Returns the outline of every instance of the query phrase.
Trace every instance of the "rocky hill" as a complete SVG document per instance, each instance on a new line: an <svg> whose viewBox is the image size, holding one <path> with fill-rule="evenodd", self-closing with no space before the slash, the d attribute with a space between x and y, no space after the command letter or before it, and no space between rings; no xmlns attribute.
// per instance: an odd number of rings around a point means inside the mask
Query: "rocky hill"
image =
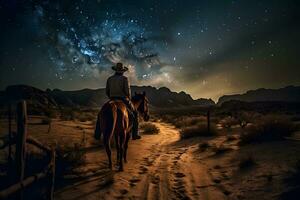
<svg viewBox="0 0 300 200"><path fill-rule="evenodd" d="M220 105L228 101L234 100L246 102L270 102L268 101L275 102L300 102L300 86L288 86L283 88L277 89L266 89L262 88L260 89L247 91L247 92L243 94L229 95L225 95L219 98L218 103Z"/></svg>
<svg viewBox="0 0 300 200"><path fill-rule="evenodd" d="M0 96L0 105L4 105L5 103L10 101L13 102L23 99L27 100L27 105L32 109L37 110L43 108L57 107L58 105L53 97L46 92L36 88L30 86L24 85L11 85L13 86L8 86L5 91L1 91Z"/></svg>
<svg viewBox="0 0 300 200"><path fill-rule="evenodd" d="M35 107L56 107L60 106L67 107L96 107L101 105L108 100L105 94L105 89L87 89L72 91L65 91L57 89L52 90L48 89L45 91L29 86L25 85L15 85L11 86L8 86L5 91L0 92L0 104L3 104L10 99L14 101L18 100L23 99L27 100L29 104ZM179 93L170 91L168 88L164 87L158 89L154 87L148 86L132 86L131 88L133 95L135 91L136 92L141 92L145 91L151 105L157 107L175 107L180 106L199 105L206 106L215 104L211 99L203 99L193 100L192 97L184 92L179 92Z"/></svg>

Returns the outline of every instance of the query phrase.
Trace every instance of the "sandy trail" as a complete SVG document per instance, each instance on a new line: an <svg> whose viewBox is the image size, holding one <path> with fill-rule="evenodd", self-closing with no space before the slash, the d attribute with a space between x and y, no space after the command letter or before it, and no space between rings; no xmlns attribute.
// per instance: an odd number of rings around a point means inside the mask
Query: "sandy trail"
<svg viewBox="0 0 300 200"><path fill-rule="evenodd" d="M161 132L157 135L144 135L142 140L130 142L128 151L128 162L125 166L125 172L117 172L115 169L111 174L114 178L114 182L103 187L103 173L99 175L93 175L83 180L79 181L56 192L55 199L69 200L82 199L179 199L226 199L221 191L214 187L214 183L211 178L205 165L194 159L192 154L193 148L189 146L178 145L179 136L178 132L173 126L162 123L155 123L159 128ZM99 150L93 151L87 153L87 162L85 166L86 169L105 168L107 164L106 162L107 158L103 149ZM115 156L113 153L113 158L115 161Z"/></svg>

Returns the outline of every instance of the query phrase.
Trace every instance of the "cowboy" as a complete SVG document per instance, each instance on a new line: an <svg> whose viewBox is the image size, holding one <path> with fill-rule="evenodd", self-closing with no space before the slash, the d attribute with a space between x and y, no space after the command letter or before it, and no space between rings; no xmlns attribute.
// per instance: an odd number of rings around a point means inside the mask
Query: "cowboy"
<svg viewBox="0 0 300 200"><path fill-rule="evenodd" d="M121 100L126 105L129 115L133 122L132 133L132 138L133 140L140 139L141 137L138 132L138 113L134 107L131 102L131 98L130 85L127 77L125 75L124 77L124 72L128 71L128 68L121 63L117 63L114 67L113 65L112 68L115 72L115 74L109 77L106 84L106 94L110 100Z"/></svg>

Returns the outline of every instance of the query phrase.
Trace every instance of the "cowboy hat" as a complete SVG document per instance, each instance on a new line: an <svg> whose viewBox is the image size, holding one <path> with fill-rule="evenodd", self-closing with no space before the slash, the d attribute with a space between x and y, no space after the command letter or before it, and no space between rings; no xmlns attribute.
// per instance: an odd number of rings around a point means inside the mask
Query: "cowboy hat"
<svg viewBox="0 0 300 200"><path fill-rule="evenodd" d="M124 64L121 63L117 63L116 65L112 66L112 69L117 72L124 72L128 70L128 67L122 65Z"/></svg>

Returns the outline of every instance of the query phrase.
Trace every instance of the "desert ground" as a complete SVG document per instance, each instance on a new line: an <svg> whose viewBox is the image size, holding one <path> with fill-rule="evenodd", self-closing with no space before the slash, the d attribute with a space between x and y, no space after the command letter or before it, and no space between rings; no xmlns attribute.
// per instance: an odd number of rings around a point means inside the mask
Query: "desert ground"
<svg viewBox="0 0 300 200"><path fill-rule="evenodd" d="M151 122L141 124L142 140L131 140L129 144L128 161L123 172L118 172L116 166L110 171L107 166L107 157L101 141L94 140L93 135L95 124L94 120L65 120L57 118L51 120L51 130L43 117L39 116L30 116L28 126L29 135L48 145L55 144L64 157L60 159L64 162L68 160L67 164L57 166L65 169L57 169L58 173L56 180L55 199L67 200L84 199L294 199L294 195L299 193L299 177L300 133L296 129L291 136L271 141L264 141L241 145L242 128L226 118L212 120L217 121L212 134L203 133L201 127L205 122L205 116L167 117L161 117L157 114ZM2 134L7 132L7 122L2 118L0 130ZM1 151L1 165L4 165L8 151ZM200 122L196 130L196 136L192 131L196 121ZM34 148L30 148L29 155L39 153ZM115 149L112 157L116 164ZM5 175L3 168L1 168L1 176ZM154 126L156 131L151 130Z"/></svg>

